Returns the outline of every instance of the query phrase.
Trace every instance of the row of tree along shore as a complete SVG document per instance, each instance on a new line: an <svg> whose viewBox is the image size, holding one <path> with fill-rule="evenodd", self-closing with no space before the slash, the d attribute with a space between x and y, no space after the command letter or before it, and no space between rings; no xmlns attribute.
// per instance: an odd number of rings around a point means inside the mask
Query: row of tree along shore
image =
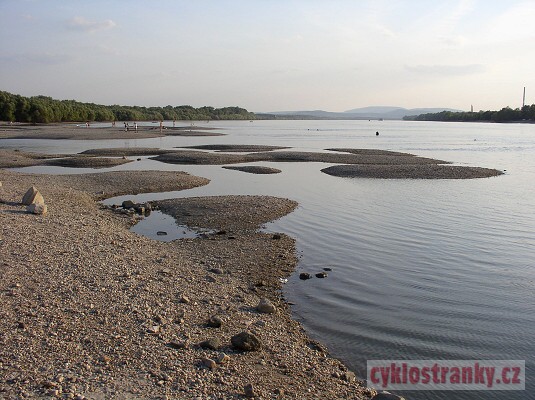
<svg viewBox="0 0 535 400"><path fill-rule="evenodd" d="M222 108L206 107L195 108L188 105L179 106L151 107L113 105L109 106L90 103L84 103L72 100L58 100L45 96L25 97L0 90L0 121L35 123L73 122L86 121L129 121L194 120L250 120L256 118L255 114L239 107L226 107Z"/></svg>
<svg viewBox="0 0 535 400"><path fill-rule="evenodd" d="M7 121L31 123L44 123L94 121L152 121L175 120L242 120L265 119L318 119L307 116L262 114L256 114L239 107L230 107L216 108L208 106L197 108L187 105L178 106L152 107L109 105L103 105L79 102L74 100L58 100L45 96L25 97L0 90L0 121ZM535 122L535 104L520 108L514 109L507 107L497 111L461 112L444 111L404 117L403 120L424 121L493 122Z"/></svg>
<svg viewBox="0 0 535 400"><path fill-rule="evenodd" d="M407 116L403 118L404 120L421 121L437 121L460 122L499 122L503 123L508 122L535 122L535 104L531 105L526 105L521 108L513 109L509 107L505 107L498 111L459 112L444 111L436 113L430 113L413 116Z"/></svg>

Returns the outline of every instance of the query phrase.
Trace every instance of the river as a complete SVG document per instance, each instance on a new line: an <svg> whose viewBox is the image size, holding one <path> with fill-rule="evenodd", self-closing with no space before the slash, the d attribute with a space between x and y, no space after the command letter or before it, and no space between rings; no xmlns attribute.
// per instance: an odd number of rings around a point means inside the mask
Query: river
<svg viewBox="0 0 535 400"><path fill-rule="evenodd" d="M266 230L284 232L296 238L299 255L298 269L285 285L284 294L292 306L294 317L302 323L310 335L325 343L333 355L343 359L359 376L366 377L366 361L373 359L415 359L526 360L527 390L533 395L535 384L528 378L534 374L535 332L535 125L523 124L449 123L390 121L230 121L203 123L197 125L219 127L226 137L168 137L151 139L91 141L0 139L0 146L49 153L70 153L98 147L156 147L167 148L200 144L259 144L289 146L300 151L323 151L329 148L372 148L399 151L451 161L456 164L494 168L506 171L503 176L473 180L394 180L337 178L319 172L329 164L313 163L253 163L282 169L282 173L273 175L254 175L223 169L219 166L188 166L163 164L144 157L139 161L100 171L136 169L182 170L213 180L207 186L186 191L128 196L139 201L172 197L235 194L266 194L287 197L299 202L299 208L290 215L266 226ZM526 399L526 393L497 391L478 392L425 391L401 393L412 399ZM43 173L71 173L92 172L55 167L31 167L20 170ZM317 273L327 267L332 269L326 279L299 280L299 272ZM156 220L146 222L145 230L158 230Z"/></svg>

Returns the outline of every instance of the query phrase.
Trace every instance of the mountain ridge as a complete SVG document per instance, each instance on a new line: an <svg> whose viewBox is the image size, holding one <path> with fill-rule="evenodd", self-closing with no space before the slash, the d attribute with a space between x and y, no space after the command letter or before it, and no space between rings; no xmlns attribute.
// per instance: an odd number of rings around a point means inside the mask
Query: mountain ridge
<svg viewBox="0 0 535 400"><path fill-rule="evenodd" d="M266 112L257 112L256 114L272 115L277 116L290 116L314 118L327 119L383 119L400 120L407 116L411 116L429 113L434 113L444 111L458 112L459 110L448 108L419 108L407 109L402 107L390 106L369 106L367 107L357 108L341 112L332 112L321 110L282 111Z"/></svg>

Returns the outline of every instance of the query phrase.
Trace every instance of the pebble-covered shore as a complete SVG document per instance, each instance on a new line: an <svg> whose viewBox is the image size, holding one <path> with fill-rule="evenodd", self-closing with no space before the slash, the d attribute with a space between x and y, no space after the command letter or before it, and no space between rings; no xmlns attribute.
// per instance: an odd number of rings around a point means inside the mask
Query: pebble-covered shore
<svg viewBox="0 0 535 400"><path fill-rule="evenodd" d="M299 324L291 319L289 307L280 295L281 279L293 272L296 263L294 241L287 236L256 233L248 228L289 212L296 203L271 197L227 199L227 217L245 213L261 201L264 209L246 228L235 226L203 239L188 239L163 244L129 232L134 217L113 212L99 205L96 199L138 191L168 191L205 184L208 180L174 172L137 173L133 172L54 176L18 174L0 169L0 268L2 275L0 288L0 397L9 399L26 398L75 398L79 399L140 398L160 399L327 398L366 399L375 393L364 387L342 363L330 357L321 345L308 338ZM45 216L28 214L19 202L27 189L32 185L38 188L49 207ZM207 207L217 208L225 198L199 199Z"/></svg>

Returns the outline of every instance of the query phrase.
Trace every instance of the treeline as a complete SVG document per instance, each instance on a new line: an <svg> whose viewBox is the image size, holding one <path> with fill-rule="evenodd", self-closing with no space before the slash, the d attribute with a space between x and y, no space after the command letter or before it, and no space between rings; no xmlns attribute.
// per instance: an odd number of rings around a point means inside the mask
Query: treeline
<svg viewBox="0 0 535 400"><path fill-rule="evenodd" d="M4 91L0 91L0 121L6 121L36 123L95 121L137 121L182 120L248 120L255 119L255 114L239 107L226 107L222 108L206 107L195 108L189 105L157 107L126 106L114 105L110 106L79 102L72 100L56 100L46 96L26 97L9 93Z"/></svg>
<svg viewBox="0 0 535 400"><path fill-rule="evenodd" d="M475 122L479 121L496 122L510 122L531 121L535 121L535 104L531 105L527 105L521 108L513 109L509 107L505 107L498 111L459 112L444 111L437 113L430 113L413 116L407 116L403 118L404 120L425 121L438 121L461 122Z"/></svg>

